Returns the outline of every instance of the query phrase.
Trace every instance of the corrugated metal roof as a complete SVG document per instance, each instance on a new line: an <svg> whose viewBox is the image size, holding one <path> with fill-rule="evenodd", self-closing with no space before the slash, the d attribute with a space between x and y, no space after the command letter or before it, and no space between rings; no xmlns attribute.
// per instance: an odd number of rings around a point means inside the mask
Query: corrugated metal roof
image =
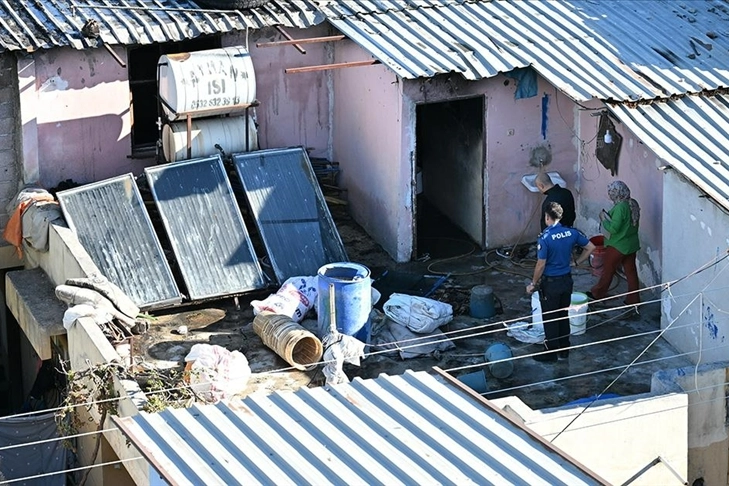
<svg viewBox="0 0 729 486"><path fill-rule="evenodd" d="M697 92L729 86L729 40L726 27L729 13L726 3L717 1L694 2L623 0L619 2L518 0L470 1L441 0L351 0L346 2L330 1L320 7L332 24L403 78L431 77L443 73L456 72L471 80L484 78L530 65L554 85L576 100L585 101L592 98L631 101Z"/></svg>
<svg viewBox="0 0 729 486"><path fill-rule="evenodd" d="M133 417L115 418L116 423L170 484L317 484L387 484L501 484L556 485L607 484L600 478L562 454L550 444L514 422L476 395L447 384L424 372L409 372L400 376L383 376L370 380L356 379L349 384L262 395L251 395L240 402L167 410L153 414L143 412Z"/></svg>
<svg viewBox="0 0 729 486"><path fill-rule="evenodd" d="M131 0L112 2L101 0L42 0L1 0L0 5L0 50L22 50L29 51L66 46L81 49L98 46L97 41L84 38L81 34L82 27L90 19L96 20L100 28L100 39L102 43L112 45L132 45L184 40L207 34L215 34L276 25L303 28L321 23L324 19L313 0L272 1L259 8L247 10L216 10L199 8L195 2L186 0Z"/></svg>
<svg viewBox="0 0 729 486"><path fill-rule="evenodd" d="M722 206L729 209L729 134L727 130L729 123L729 96L725 95L715 96L686 96L679 99L631 107L624 105L611 106L610 108L624 125L661 158L704 191Z"/></svg>

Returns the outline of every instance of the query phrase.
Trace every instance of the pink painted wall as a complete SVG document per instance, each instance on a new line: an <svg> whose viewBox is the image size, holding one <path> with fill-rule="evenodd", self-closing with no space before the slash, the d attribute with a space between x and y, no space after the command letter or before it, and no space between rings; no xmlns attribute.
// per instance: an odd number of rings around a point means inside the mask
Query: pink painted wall
<svg viewBox="0 0 729 486"><path fill-rule="evenodd" d="M39 182L46 187L51 187L68 178L80 183L92 182L123 173L140 171L145 163L127 158L131 151L130 130L129 92L126 69L121 66L103 49L79 51L67 47L37 53L19 62L19 69L25 173L26 182ZM117 49L119 56L126 60L125 50Z"/></svg>
<svg viewBox="0 0 729 486"><path fill-rule="evenodd" d="M329 154L330 106L327 71L316 71L307 73L285 74L284 69L299 67L328 64L332 48L326 43L303 44L306 54L300 53L294 46L256 47L257 43L286 40L277 30L270 28L250 33L248 44L255 70L257 94L260 105L256 110L258 124L260 148L279 148L291 146L302 146L308 148L310 156L326 158ZM299 38L321 37L330 34L326 25L298 31L289 30L292 37ZM233 35L224 39L224 45L246 45L245 35Z"/></svg>
<svg viewBox="0 0 729 486"><path fill-rule="evenodd" d="M652 285L661 281L662 216L663 198L663 174L657 169L662 163L658 156L622 125L615 121L616 131L624 137L619 155L617 175L613 176L595 157L596 137L599 117L590 115L599 111L581 111L579 117L579 130L580 138L584 143L579 168L578 226L590 236L600 233L598 214L602 208L609 209L612 205L607 195L607 185L616 180L623 180L631 190L631 196L637 200L641 207L640 238L642 247L637 256L640 280L646 285ZM587 106L599 110L603 108L600 103L594 102Z"/></svg>
<svg viewBox="0 0 729 486"><path fill-rule="evenodd" d="M492 248L508 244L530 242L536 239L539 232L538 208L542 200L541 194L529 192L521 183L521 178L526 174L534 173L536 169L529 165L531 147L548 142L552 150L552 162L547 169L551 171L558 171L572 190L576 179L576 164L578 155L571 140L572 104L545 81L539 77L538 96L515 100L515 82L503 76L479 81L468 81L459 76L453 75L405 82L406 103L412 105L485 95L486 99L485 122L486 142L484 173L486 188L484 196L486 228L484 246ZM546 131L542 135L542 104L545 94L548 98L546 112ZM409 118L404 121L405 126L414 126L415 118ZM405 113L414 113L413 109Z"/></svg>
<svg viewBox="0 0 729 486"><path fill-rule="evenodd" d="M19 60L19 81L23 130L24 182L38 182L49 188L68 178L80 183L93 182L129 172L140 174L144 167L155 163L154 159L131 159L131 137L130 94L127 69L118 64L105 49L79 50L60 48L36 53ZM293 47L256 48L255 43L284 38L276 31L267 29L251 35L248 41L257 78L259 136L262 148L301 146L308 148L312 157L326 157L329 152L329 94L326 71L285 75L284 68L326 64L329 49L326 44L306 45L307 55L302 55ZM232 35L222 38L223 46L246 45L245 35ZM326 35L326 28L321 27L295 34L305 37ZM126 50L116 47L115 52L126 62Z"/></svg>
<svg viewBox="0 0 729 486"><path fill-rule="evenodd" d="M332 71L334 91L334 104L332 130L333 136L333 159L341 164L341 183L348 191L349 209L356 221L395 259L400 261L409 259L412 248L412 186L413 172L408 156L402 154L403 135L401 84L392 72L380 65L350 68ZM348 41L337 42L335 62L342 62L369 59L357 46Z"/></svg>

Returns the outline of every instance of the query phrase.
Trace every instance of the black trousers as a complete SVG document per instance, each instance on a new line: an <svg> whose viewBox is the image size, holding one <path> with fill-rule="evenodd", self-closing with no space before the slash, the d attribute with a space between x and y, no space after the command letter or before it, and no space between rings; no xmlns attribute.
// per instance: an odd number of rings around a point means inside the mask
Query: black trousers
<svg viewBox="0 0 729 486"><path fill-rule="evenodd" d="M541 283L540 298L545 334L545 344L548 350L556 350L570 347L570 327L568 313L568 308L571 304L571 296L573 289L573 282L571 274L558 277L543 277Z"/></svg>

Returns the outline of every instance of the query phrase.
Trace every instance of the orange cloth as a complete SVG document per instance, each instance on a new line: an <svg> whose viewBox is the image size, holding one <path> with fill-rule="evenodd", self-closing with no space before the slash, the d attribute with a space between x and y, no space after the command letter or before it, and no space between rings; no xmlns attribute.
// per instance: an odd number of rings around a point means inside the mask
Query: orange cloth
<svg viewBox="0 0 729 486"><path fill-rule="evenodd" d="M53 195L47 194L36 195L20 202L8 222L3 232L3 238L15 247L19 258L23 258L22 245L23 238L22 229L22 216L24 212L29 206L37 201L54 201Z"/></svg>

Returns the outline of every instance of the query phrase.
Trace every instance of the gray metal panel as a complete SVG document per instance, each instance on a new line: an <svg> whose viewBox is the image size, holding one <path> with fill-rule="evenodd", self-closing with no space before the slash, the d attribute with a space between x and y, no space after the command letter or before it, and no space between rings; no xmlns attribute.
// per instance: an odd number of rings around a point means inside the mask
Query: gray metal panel
<svg viewBox="0 0 729 486"><path fill-rule="evenodd" d="M17 50L34 51L40 49L68 46L78 49L98 47L102 43L112 45L131 45L184 40L208 34L242 31L277 25L304 28L321 23L324 19L312 0L272 1L262 7L248 10L217 10L200 8L191 0L131 0L111 2L103 0L86 0L75 2L67 0L1 0L0 5L0 50ZM95 20L100 26L100 41L87 39L81 35L81 29L87 20Z"/></svg>
<svg viewBox="0 0 729 486"><path fill-rule="evenodd" d="M306 151L302 148L268 150L234 155L233 160L240 178L277 278L281 283L292 276L312 276L317 274L319 268L327 263L347 261L346 252L323 196Z"/></svg>
<svg viewBox="0 0 729 486"><path fill-rule="evenodd" d="M623 124L664 161L692 182L723 207L729 210L729 134L727 130L729 123L729 96L687 96L680 99L631 107L623 105L609 107Z"/></svg>
<svg viewBox="0 0 729 486"><path fill-rule="evenodd" d="M181 296L143 203L132 173L60 192L57 196L67 222L76 233L81 243L103 275L118 286L141 308L161 307L181 302Z"/></svg>
<svg viewBox="0 0 729 486"><path fill-rule="evenodd" d="M146 168L145 173L176 258L190 298L195 300L239 293L265 287L263 275L220 156L216 156Z"/></svg>
<svg viewBox="0 0 729 486"><path fill-rule="evenodd" d="M482 79L530 65L555 86L577 100L601 99L630 100L665 98L676 94L693 93L729 86L729 35L725 27L729 14L723 2L692 2L625 0L621 2L513 0L455 2L451 0L403 0L383 2L376 0L353 0L346 2L328 2L320 7L332 24L403 78L411 79L452 72L460 73L467 79Z"/></svg>
<svg viewBox="0 0 729 486"><path fill-rule="evenodd" d="M266 396L254 394L237 403L195 406L188 409L170 409L154 414L143 412L133 417L115 418L116 423L169 484L380 484L384 485L427 484L460 485L466 484L575 485L608 484L600 478L562 454L550 444L510 420L494 408L425 372L408 372L400 376L386 376L328 387L303 388L295 392L279 392Z"/></svg>

